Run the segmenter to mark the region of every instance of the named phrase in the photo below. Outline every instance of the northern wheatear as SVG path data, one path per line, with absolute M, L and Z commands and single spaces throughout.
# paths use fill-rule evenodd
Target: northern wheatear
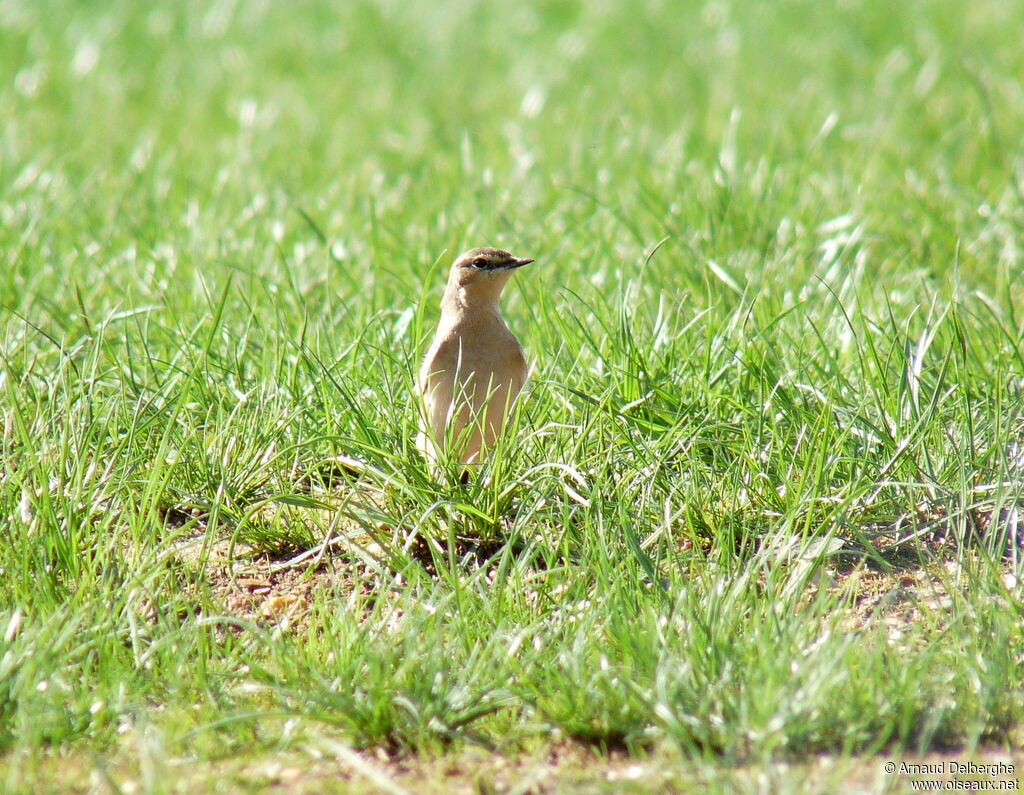
M 446 289 L 441 303 L 442 313 L 437 332 L 424 360 L 419 376 L 419 390 L 424 403 L 418 447 L 430 461 L 434 461 L 441 450 L 451 444 L 451 452 L 461 463 L 476 463 L 500 433 L 508 413 L 527 378 L 527 366 L 521 346 L 504 321 L 498 306 L 498 299 L 513 270 L 528 264 L 534 260 L 517 258 L 497 248 L 477 248 L 462 254 L 450 268 Z

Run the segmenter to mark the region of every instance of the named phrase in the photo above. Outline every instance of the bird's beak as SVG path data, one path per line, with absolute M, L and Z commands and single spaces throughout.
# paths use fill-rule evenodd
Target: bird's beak
M 533 259 L 513 259 L 511 263 L 506 267 L 509 269 L 515 269 L 524 266 L 533 262 Z

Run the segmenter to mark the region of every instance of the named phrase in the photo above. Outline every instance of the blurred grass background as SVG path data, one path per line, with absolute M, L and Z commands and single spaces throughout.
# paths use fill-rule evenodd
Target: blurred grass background
M 811 227 L 847 212 L 867 220 L 901 265 L 909 261 L 939 277 L 954 268 L 957 244 L 972 286 L 1007 289 L 998 201 L 1016 188 L 1021 120 L 1021 56 L 1012 39 L 1020 8 L 1014 3 L 917 2 L 892 7 L 874 2 L 650 4 L 628 9 L 609 3 L 540 3 L 526 8 L 444 1 L 409 9 L 399 4 L 239 3 L 5 3 L 3 11 L 3 179 L 8 229 L 35 228 L 61 250 L 99 245 L 90 271 L 117 278 L 117 256 L 133 244 L 143 257 L 163 243 L 175 250 L 181 272 L 156 260 L 154 273 L 187 277 L 198 264 L 212 278 L 218 260 L 230 259 L 259 274 L 275 270 L 274 221 L 288 251 L 306 242 L 299 268 L 337 279 L 336 289 L 382 282 L 373 306 L 393 305 L 392 295 L 440 254 L 484 237 L 504 236 L 545 253 L 564 283 L 590 275 L 607 261 L 634 270 L 651 243 L 672 234 L 667 251 L 682 272 L 695 254 L 723 260 L 750 249 L 737 267 L 746 278 L 786 222 Z M 7 241 L 7 292 L 28 297 L 41 273 Z M 349 265 L 332 274 L 295 206 L 309 212 Z M 92 278 L 99 302 L 105 303 L 101 280 Z M 798 261 L 803 278 L 814 263 Z

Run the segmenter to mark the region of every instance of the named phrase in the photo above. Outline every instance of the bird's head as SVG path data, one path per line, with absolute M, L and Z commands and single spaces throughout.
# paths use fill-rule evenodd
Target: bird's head
M 512 272 L 516 269 L 533 262 L 533 260 L 516 258 L 508 252 L 497 248 L 486 247 L 472 249 L 459 256 L 452 265 L 449 274 L 449 287 L 453 286 L 468 297 L 478 297 L 483 300 L 491 298 L 496 300 Z

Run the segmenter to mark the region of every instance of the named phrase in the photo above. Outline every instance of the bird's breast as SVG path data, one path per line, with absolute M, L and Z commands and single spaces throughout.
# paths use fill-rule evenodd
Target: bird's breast
M 452 379 L 461 374 L 461 379 L 521 380 L 526 368 L 524 353 L 518 341 L 502 321 L 488 325 L 474 324 L 454 325 L 446 329 L 440 329 L 425 358 L 420 380 L 423 385 L 440 376 Z

